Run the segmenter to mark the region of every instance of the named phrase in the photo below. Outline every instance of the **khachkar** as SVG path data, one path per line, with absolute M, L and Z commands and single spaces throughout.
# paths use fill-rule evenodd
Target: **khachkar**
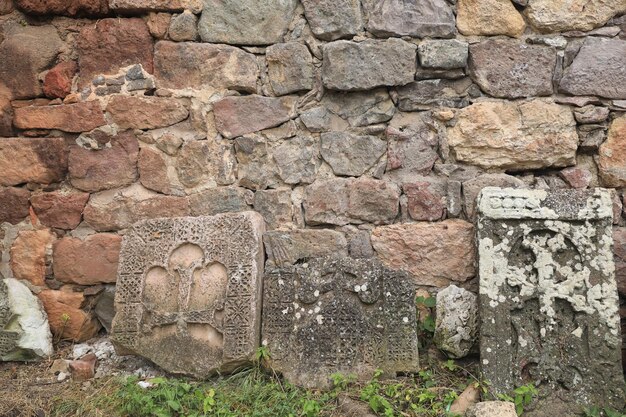
M 580 412 L 583 406 L 607 406 L 621 410 L 624 403 L 618 304 L 612 249 L 612 200 L 607 190 L 574 191 L 570 190 L 553 191 L 488 188 L 482 191 L 478 204 L 480 214 L 478 227 L 480 275 L 481 363 L 484 375 L 496 392 L 506 393 L 518 386 L 532 382 L 538 384 L 539 398 L 532 410 L 523 414 L 530 416 L 573 416 Z
M 361 378 L 370 378 L 377 368 L 389 374 L 415 371 L 419 368 L 414 284 L 407 274 L 389 270 L 375 260 L 343 258 L 310 259 L 304 264 L 270 270 L 265 274 L 262 342 L 269 350 L 273 369 L 279 371 L 291 382 L 308 387 L 328 387 L 332 373 L 354 374 Z
M 205 377 L 217 371 L 229 372 L 252 359 L 259 345 L 261 296 L 264 259 L 262 244 L 263 218 L 253 211 L 209 217 L 157 219 L 139 222 L 130 229 L 123 239 L 115 300 L 116 312 L 112 327 L 112 339 L 121 352 L 144 356 L 169 372 Z

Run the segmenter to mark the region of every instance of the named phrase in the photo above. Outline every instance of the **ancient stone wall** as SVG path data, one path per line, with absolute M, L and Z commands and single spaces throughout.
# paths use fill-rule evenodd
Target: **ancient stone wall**
M 301 259 L 332 254 L 380 258 L 387 266 L 408 271 L 417 285 L 435 289 L 454 284 L 477 292 L 475 245 L 476 196 L 486 185 L 548 189 L 607 187 L 613 189 L 615 251 L 619 289 L 626 296 L 626 232 L 622 208 L 626 169 L 626 1 L 478 0 L 240 0 L 236 1 L 200 0 L 0 0 L 0 278 L 16 278 L 27 283 L 43 302 L 54 334 L 76 340 L 89 338 L 110 321 L 122 234 L 136 221 L 162 217 L 201 216 L 255 209 L 266 221 L 264 240 L 268 267 L 289 267 Z

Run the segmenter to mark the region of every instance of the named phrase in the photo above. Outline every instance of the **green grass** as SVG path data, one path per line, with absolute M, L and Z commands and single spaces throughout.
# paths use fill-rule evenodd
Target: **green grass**
M 152 386 L 146 390 L 138 385 L 139 379 L 135 377 L 114 378 L 95 387 L 96 394 L 88 395 L 65 396 L 55 399 L 51 417 L 79 416 L 83 417 L 114 416 L 145 417 L 199 417 L 203 416 L 228 417 L 330 417 L 344 415 L 337 408 L 338 396 L 346 396 L 354 400 L 363 402 L 374 414 L 387 417 L 452 416 L 446 410 L 462 390 L 473 381 L 468 372 L 449 362 L 425 369 L 416 375 L 390 380 L 383 380 L 379 371 L 367 383 L 357 383 L 354 377 L 336 374 L 331 377 L 334 387 L 329 391 L 307 390 L 290 384 L 274 373 L 257 366 L 227 377 L 220 377 L 201 382 L 174 378 L 155 378 L 148 380 Z

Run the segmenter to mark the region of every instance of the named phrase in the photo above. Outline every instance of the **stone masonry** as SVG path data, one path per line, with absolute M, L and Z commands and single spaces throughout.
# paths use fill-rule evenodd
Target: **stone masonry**
M 478 0 L 231 0 L 7 0 L 0 7 L 0 278 L 25 281 L 43 303 L 54 337 L 82 341 L 97 334 L 113 313 L 92 308 L 117 284 L 121 240 L 135 223 L 153 219 L 190 218 L 254 211 L 264 219 L 266 231 L 262 237 L 268 267 L 287 268 L 310 258 L 329 256 L 378 259 L 387 267 L 407 273 L 414 284 L 434 294 L 452 284 L 477 294 L 476 198 L 484 187 L 499 186 L 547 191 L 609 189 L 612 205 L 618 287 L 626 298 L 626 225 L 623 208 L 626 173 L 626 1 Z

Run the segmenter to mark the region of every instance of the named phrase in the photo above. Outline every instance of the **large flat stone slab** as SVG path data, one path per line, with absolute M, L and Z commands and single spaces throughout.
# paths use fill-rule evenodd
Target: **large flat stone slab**
M 416 317 L 414 300 L 415 288 L 407 274 L 387 269 L 376 260 L 343 258 L 317 258 L 295 266 L 269 270 L 265 277 L 263 320 L 263 344 L 269 348 L 273 369 L 283 373 L 291 382 L 308 387 L 325 387 L 330 385 L 330 376 L 335 373 L 355 374 L 362 379 L 369 379 L 377 368 L 389 374 L 415 371 L 419 368 Z
M 46 314 L 40 301 L 34 296 L 26 285 L 15 279 L 8 279 L 0 280 L 0 361 L 28 361 L 44 359 L 53 354 L 52 338 Z
M 260 334 L 261 284 L 264 258 L 262 239 L 264 228 L 263 218 L 253 211 L 209 217 L 160 219 L 138 222 L 123 238 L 115 299 L 116 313 L 112 327 L 112 338 L 121 352 L 144 356 L 169 372 L 203 378 L 218 371 L 229 372 L 251 361 L 259 344 Z
M 464 162 L 486 168 L 497 168 L 515 171 L 553 167 L 564 167 L 574 165 L 579 140 L 576 130 L 576 122 L 569 107 L 538 99 L 525 102 L 493 101 L 477 102 L 457 112 L 457 123 L 448 130 L 448 143 L 456 155 L 457 161 Z
M 298 0 L 244 0 L 234 1 L 212 0 L 204 0 L 204 7 L 199 23 L 199 34 L 204 42 L 238 45 L 267 45 L 282 42 L 284 36 L 294 15 Z
M 573 95 L 587 95 L 618 99 L 626 99 L 626 40 L 604 38 L 600 37 L 588 37 L 570 67 L 566 69 L 559 86 L 560 91 Z
M 620 410 L 624 403 L 624 380 L 622 376 L 620 326 L 612 247 L 612 202 L 609 190 L 557 191 L 490 188 L 483 189 L 478 202 L 479 221 L 478 226 L 480 283 L 481 339 L 480 343 L 482 371 L 496 393 L 504 393 L 529 382 L 535 383 L 539 390 L 539 399 L 524 415 L 539 417 L 559 415 L 578 415 L 584 406 L 610 407 Z
M 453 37 L 456 31 L 454 14 L 449 4 L 444 0 L 364 0 L 363 5 L 368 14 L 367 30 L 378 37 L 397 36 L 406 36 L 422 38 L 429 37 L 442 37 L 446 38 Z
M 323 47 L 324 59 L 322 69 L 322 80 L 325 87 L 334 90 L 353 91 L 370 89 L 381 86 L 391 86 L 404 85 L 413 81 L 417 65 L 417 46 L 396 38 L 391 38 L 384 41 L 368 40 L 362 42 L 338 41 L 327 44 Z

